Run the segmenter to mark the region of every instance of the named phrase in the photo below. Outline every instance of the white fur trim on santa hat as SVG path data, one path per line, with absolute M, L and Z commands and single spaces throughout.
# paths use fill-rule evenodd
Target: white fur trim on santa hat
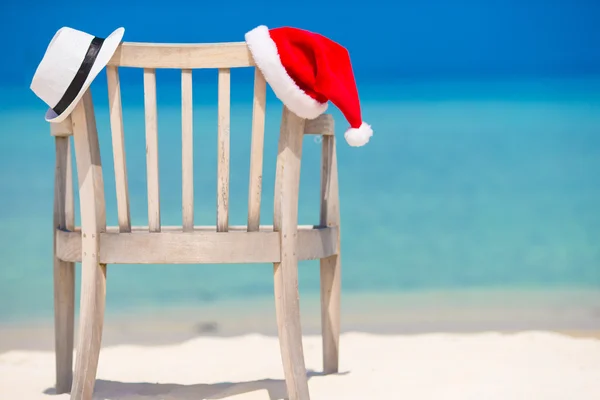
M 271 37 L 267 26 L 259 26 L 246 33 L 245 38 L 248 46 L 255 62 L 258 67 L 278 98 L 283 102 L 288 109 L 300 117 L 307 119 L 314 119 L 326 111 L 329 103 L 321 103 L 308 95 L 297 85 L 287 72 L 281 61 L 276 44 Z
M 373 133 L 371 126 L 363 122 L 359 128 L 350 128 L 345 132 L 344 136 L 348 144 L 351 146 L 357 147 L 362 146 L 369 142 L 369 140 Z

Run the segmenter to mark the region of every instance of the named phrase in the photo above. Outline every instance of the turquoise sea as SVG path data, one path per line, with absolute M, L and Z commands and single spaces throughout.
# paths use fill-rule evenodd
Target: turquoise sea
M 333 104 L 329 111 L 335 116 L 341 191 L 343 296 L 364 295 L 366 299 L 386 295 L 448 291 L 493 291 L 600 293 L 600 79 L 595 77 L 572 78 L 518 78 L 466 80 L 390 80 L 359 82 L 364 121 L 371 123 L 375 132 L 371 142 L 363 148 L 351 148 L 342 137 L 347 123 Z M 52 315 L 52 217 L 54 145 L 44 118 L 45 107 L 26 87 L 0 87 L 0 315 L 0 323 L 49 319 Z M 212 265 L 198 266 L 109 265 L 107 315 L 127 315 L 158 307 L 165 310 L 230 303 L 240 315 L 254 300 L 272 297 L 272 268 L 268 265 Z M 200 72 L 194 75 L 194 164 L 196 224 L 216 223 L 216 73 Z M 163 225 L 181 225 L 181 153 L 180 88 L 174 71 L 158 74 L 160 188 Z M 242 225 L 246 223 L 252 87 L 250 70 L 232 72 L 231 185 L 230 224 Z M 147 225 L 143 96 L 140 73 L 133 71 L 123 88 L 126 146 L 133 224 Z M 103 158 L 108 224 L 117 225 L 116 206 L 105 75 L 101 74 L 92 87 Z M 320 150 L 319 137 L 306 137 L 304 143 L 300 198 L 300 224 L 318 223 Z M 281 105 L 269 90 L 268 96 L 262 207 L 262 224 L 272 223 L 273 183 Z M 303 262 L 300 271 L 301 298 L 318 298 L 318 262 Z

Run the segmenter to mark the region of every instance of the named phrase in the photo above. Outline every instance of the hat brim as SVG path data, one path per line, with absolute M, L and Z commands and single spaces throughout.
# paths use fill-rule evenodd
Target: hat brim
M 124 28 L 120 27 L 110 34 L 104 41 L 87 78 L 78 94 L 65 110 L 59 115 L 51 108 L 48 109 L 45 116 L 45 121 L 55 123 L 61 122 L 71 113 L 96 77 L 102 70 L 110 60 L 121 42 L 124 34 Z

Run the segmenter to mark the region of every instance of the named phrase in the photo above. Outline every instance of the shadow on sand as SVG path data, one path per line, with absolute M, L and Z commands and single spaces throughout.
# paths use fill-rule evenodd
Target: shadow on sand
M 210 400 L 222 399 L 257 391 L 267 391 L 270 400 L 287 399 L 287 392 L 284 380 L 272 379 L 266 379 L 243 382 L 225 382 L 210 384 L 199 384 L 189 385 L 162 383 L 130 382 L 107 381 L 99 379 L 95 383 L 94 399 L 121 400 L 145 399 L 150 400 L 198 400 L 203 399 Z M 309 379 L 316 376 L 324 376 L 323 372 L 308 371 L 307 375 Z M 55 388 L 48 388 L 43 393 L 52 395 L 56 394 Z M 334 375 L 345 375 L 349 372 L 342 372 Z M 244 399 L 240 395 L 240 400 Z

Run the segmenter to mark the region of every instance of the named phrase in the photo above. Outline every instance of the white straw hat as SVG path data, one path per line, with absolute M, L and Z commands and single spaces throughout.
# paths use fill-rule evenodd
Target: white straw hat
M 45 116 L 47 122 L 59 122 L 63 120 L 70 114 L 94 79 L 110 60 L 120 43 L 124 33 L 124 28 L 118 28 L 105 39 L 93 36 L 87 33 L 68 27 L 64 27 L 57 31 L 50 43 L 41 62 L 38 66 L 30 86 L 31 90 L 50 107 Z

